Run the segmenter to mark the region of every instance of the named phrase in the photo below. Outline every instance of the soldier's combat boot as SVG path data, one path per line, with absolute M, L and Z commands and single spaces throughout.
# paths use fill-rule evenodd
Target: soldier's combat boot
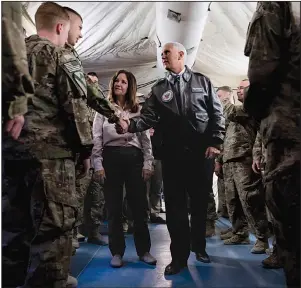
M 231 238 L 227 239 L 224 241 L 224 245 L 246 245 L 250 244 L 249 235 L 245 233 L 240 233 L 242 234 L 234 234 Z
M 269 247 L 269 245 L 267 240 L 263 240 L 257 239 L 256 243 L 255 244 L 251 250 L 251 253 L 254 254 L 264 254 L 266 253 L 266 249 L 270 248 Z
M 278 269 L 283 268 L 283 264 L 280 258 L 277 253 L 277 249 L 274 248 L 272 251 L 271 255 L 262 261 L 262 264 L 263 268 L 270 269 Z
M 66 288 L 76 288 L 78 286 L 78 282 L 76 278 L 70 275 L 68 275 L 66 286 Z
M 220 238 L 221 240 L 225 240 L 231 238 L 233 235 L 232 228 L 227 228 L 229 229 L 223 230 L 220 232 Z
M 89 234 L 87 241 L 89 243 L 97 245 L 104 246 L 108 245 L 108 242 L 104 240 L 102 236 L 99 232 L 99 226 L 96 226 L 92 228 Z

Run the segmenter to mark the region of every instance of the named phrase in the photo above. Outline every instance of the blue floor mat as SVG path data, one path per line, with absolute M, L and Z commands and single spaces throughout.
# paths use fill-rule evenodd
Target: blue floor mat
M 256 238 L 252 234 L 250 237 L 251 245 L 224 246 L 218 235 L 207 239 L 207 252 L 210 256 L 211 260 L 211 264 L 204 264 L 195 260 L 194 253 L 191 253 L 188 263 L 188 269 L 184 269 L 181 273 L 171 276 L 165 276 L 164 273 L 165 266 L 169 264 L 171 260 L 169 248 L 170 240 L 166 225 L 157 225 L 151 224 L 149 227 L 151 235 L 152 245 L 151 253 L 157 258 L 158 262 L 156 267 L 149 266 L 143 263 L 139 262 L 136 252 L 132 235 L 126 235 L 126 242 L 127 247 L 124 257 L 125 264 L 122 268 L 114 269 L 109 266 L 111 255 L 108 248 L 86 243 L 82 243 L 76 254 L 72 259 L 71 268 L 72 275 L 78 278 L 80 288 L 121 287 L 174 287 L 185 288 L 202 287 L 206 288 L 213 287 L 229 288 L 240 287 L 247 287 L 254 288 L 258 287 L 281 288 L 285 288 L 285 279 L 282 269 L 272 270 L 266 270 L 261 267 L 261 261 L 267 257 L 266 255 L 256 255 L 249 253 Z M 230 224 L 228 220 L 221 218 L 216 223 L 217 231 L 228 228 Z

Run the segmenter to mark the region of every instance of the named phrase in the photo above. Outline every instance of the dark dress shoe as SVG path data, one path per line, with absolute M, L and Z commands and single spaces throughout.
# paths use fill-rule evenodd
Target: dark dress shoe
M 202 252 L 198 252 L 194 253 L 196 254 L 196 260 L 204 263 L 210 263 L 210 259 L 207 253 L 206 252 L 206 251 Z
M 187 263 L 181 263 L 174 261 L 170 263 L 165 269 L 165 270 L 164 274 L 167 275 L 171 275 L 178 274 L 183 268 L 187 267 Z

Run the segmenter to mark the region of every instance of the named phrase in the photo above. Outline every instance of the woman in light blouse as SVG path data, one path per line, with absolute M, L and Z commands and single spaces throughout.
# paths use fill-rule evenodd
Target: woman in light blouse
M 125 184 L 128 203 L 133 214 L 134 226 L 134 239 L 137 253 L 140 260 L 151 265 L 156 265 L 156 259 L 149 253 L 151 245 L 147 221 L 147 201 L 146 182 L 150 177 L 152 173 L 152 166 L 153 158 L 149 131 L 138 133 L 117 134 L 114 124 L 109 123 L 107 118 L 97 113 L 95 116 L 93 124 L 93 131 L 94 147 L 92 153 L 92 161 L 95 173 L 94 177 L 101 179 L 105 179 L 104 186 L 105 199 L 108 211 L 109 241 L 109 247 L 113 257 L 110 263 L 112 267 L 119 268 L 124 264 L 122 260 L 125 250 L 125 240 L 123 231 L 122 220 L 123 185 Z M 112 78 L 110 84 L 109 99 L 124 115 L 128 119 L 139 115 L 140 111 L 140 107 L 136 98 L 137 88 L 136 80 L 133 74 L 124 70 L 120 70 Z

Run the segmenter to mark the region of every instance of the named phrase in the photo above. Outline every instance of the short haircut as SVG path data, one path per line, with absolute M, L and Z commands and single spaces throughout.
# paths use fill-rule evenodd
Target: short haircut
M 218 88 L 217 91 L 217 92 L 221 90 L 222 91 L 223 91 L 227 92 L 232 93 L 232 89 L 228 86 L 222 86 Z
M 77 12 L 74 10 L 66 6 L 64 7 L 63 7 L 67 12 L 68 13 L 69 12 L 77 15 L 81 20 L 83 22 L 82 16 Z
M 95 73 L 97 72 L 88 72 L 87 75 L 97 77 L 98 78 L 97 74 Z
M 59 21 L 70 21 L 70 18 L 68 14 L 63 7 L 53 2 L 45 2 L 40 5 L 35 14 L 35 18 L 36 26 L 37 30 L 45 29 L 47 30 L 51 30 L 56 26 Z
M 169 43 L 165 43 L 164 46 L 167 45 L 172 45 L 172 46 L 177 48 L 178 50 L 183 52 L 184 54 L 184 60 L 188 59 L 187 58 L 187 51 L 183 44 L 182 44 L 178 42 L 167 42 Z

